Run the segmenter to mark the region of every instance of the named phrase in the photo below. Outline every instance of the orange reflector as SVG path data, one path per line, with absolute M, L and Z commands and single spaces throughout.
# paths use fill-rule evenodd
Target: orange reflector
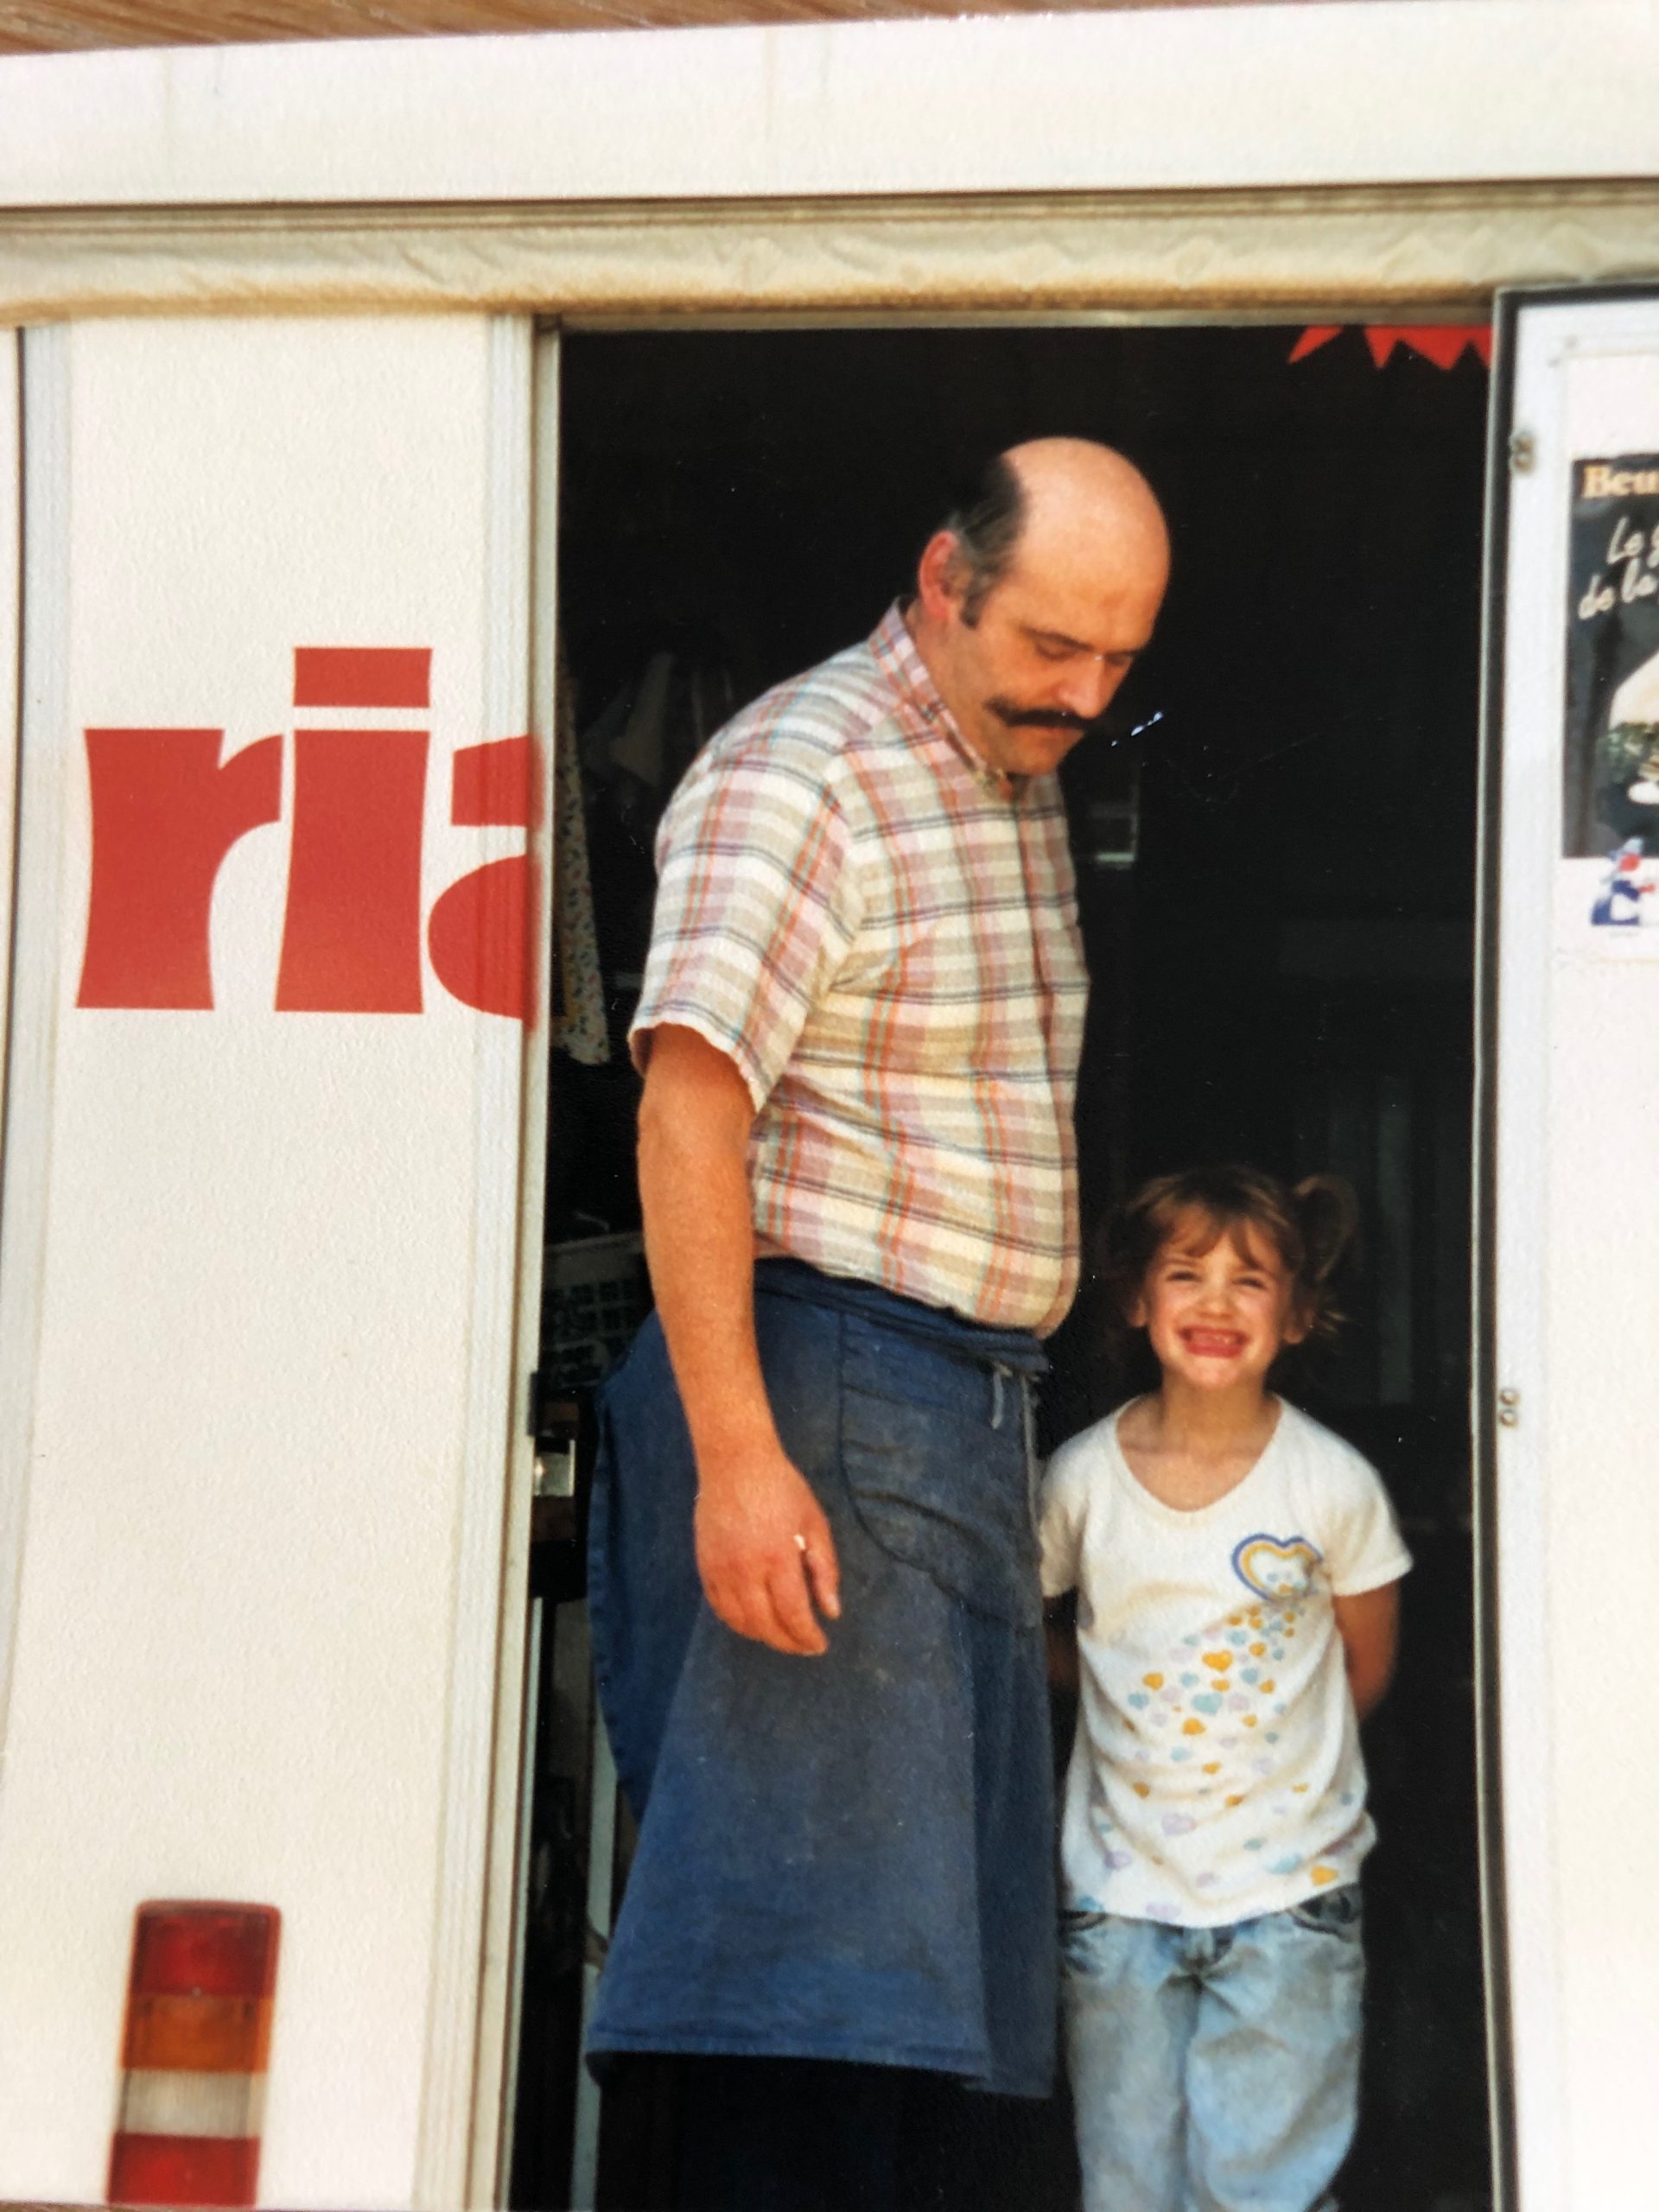
M 240 2207 L 255 2203 L 280 1922 L 276 1908 L 210 1903 L 149 1903 L 137 1910 L 123 2048 L 124 2074 L 118 2119 L 112 2146 L 108 2196 L 111 2204 Z
M 264 2072 L 268 2063 L 270 1999 L 185 1995 L 143 1996 L 133 1992 L 129 2001 L 124 2061 L 127 2069 Z

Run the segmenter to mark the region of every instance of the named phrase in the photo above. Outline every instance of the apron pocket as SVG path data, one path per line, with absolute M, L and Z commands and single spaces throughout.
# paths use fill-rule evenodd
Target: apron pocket
M 890 1555 L 921 1571 L 977 1611 L 1022 1627 L 1038 1627 L 1041 1616 L 1020 1379 L 936 1349 L 915 1335 L 875 1326 L 849 1313 L 843 1316 L 841 1405 L 842 1467 L 853 1505 L 868 1534 Z

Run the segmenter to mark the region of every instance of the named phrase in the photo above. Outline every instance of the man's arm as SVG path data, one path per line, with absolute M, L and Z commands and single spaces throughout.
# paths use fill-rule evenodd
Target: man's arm
M 688 1027 L 666 1023 L 653 1031 L 639 1122 L 639 1168 L 647 1257 L 658 1312 L 693 1442 L 699 1478 L 696 1525 L 697 1564 L 706 1595 L 715 1613 L 732 1630 L 790 1654 L 822 1654 L 828 1643 L 812 1605 L 832 1620 L 839 1612 L 837 1560 L 829 1524 L 810 1486 L 783 1452 L 766 1395 L 756 1346 L 753 1300 L 753 1236 L 747 1154 L 753 1111 L 747 1085 L 734 1062 Z
M 1357 1719 L 1363 1720 L 1382 1700 L 1393 1677 L 1397 1644 L 1399 1613 L 1399 1586 L 1397 1580 L 1354 1596 L 1332 1598 L 1335 1624 L 1344 1649 L 1347 1675 Z

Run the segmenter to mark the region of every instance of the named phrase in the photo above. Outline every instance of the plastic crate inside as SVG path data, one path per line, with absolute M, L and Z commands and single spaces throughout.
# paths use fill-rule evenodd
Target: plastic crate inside
M 567 1391 L 595 1382 L 632 1338 L 648 1310 L 649 1300 L 641 1236 L 633 1231 L 558 1243 L 546 1248 L 543 1281 L 543 1386 L 545 1390 Z

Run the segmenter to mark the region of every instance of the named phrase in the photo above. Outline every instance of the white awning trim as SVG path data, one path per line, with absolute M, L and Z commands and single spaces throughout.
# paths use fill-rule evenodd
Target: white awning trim
M 985 198 L 486 208 L 54 212 L 0 216 L 0 319 L 26 323 L 85 315 L 175 312 L 469 309 L 534 310 L 575 319 L 661 316 L 1243 315 L 1378 321 L 1397 308 L 1475 320 L 1499 283 L 1595 281 L 1651 269 L 1659 251 L 1659 179 L 1630 181 Z

